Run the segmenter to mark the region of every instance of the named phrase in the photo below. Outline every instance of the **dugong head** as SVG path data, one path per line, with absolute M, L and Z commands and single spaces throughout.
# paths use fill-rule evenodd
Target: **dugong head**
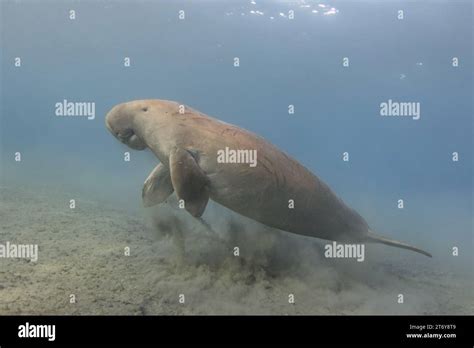
M 141 113 L 147 112 L 147 107 L 144 103 L 136 102 L 130 102 L 117 105 L 110 110 L 106 116 L 105 121 L 107 129 L 120 141 L 135 150 L 143 150 L 147 147 L 146 143 L 135 134 L 134 121 L 137 116 Z

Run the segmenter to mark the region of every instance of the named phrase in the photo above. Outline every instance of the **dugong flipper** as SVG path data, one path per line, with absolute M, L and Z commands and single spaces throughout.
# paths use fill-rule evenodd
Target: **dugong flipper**
M 172 194 L 174 190 L 170 175 L 169 168 L 161 163 L 154 168 L 154 169 L 150 174 L 145 181 L 142 192 L 142 198 L 144 206 L 148 207 L 162 203 Z
M 185 204 L 185 208 L 193 217 L 199 217 L 203 214 L 209 199 L 209 190 L 208 188 L 209 180 L 205 173 L 199 166 L 190 152 L 181 148 L 176 148 L 171 152 L 169 160 L 170 164 L 171 181 L 176 191 L 178 198 L 184 200 Z
M 203 214 L 209 199 L 239 214 L 273 228 L 301 235 L 346 243 L 376 242 L 411 250 L 430 256 L 427 252 L 413 246 L 386 238 L 373 233 L 365 219 L 335 194 L 327 184 L 296 160 L 263 138 L 249 131 L 224 122 L 176 102 L 163 100 L 138 100 L 117 105 L 106 115 L 106 126 L 119 141 L 136 150 L 150 149 L 161 163 L 152 172 L 146 180 L 142 193 L 144 204 L 148 206 L 161 203 L 175 190 L 179 200 L 184 200 L 186 210 L 193 216 L 198 218 Z M 228 149 L 237 153 L 244 153 L 244 160 L 226 159 Z

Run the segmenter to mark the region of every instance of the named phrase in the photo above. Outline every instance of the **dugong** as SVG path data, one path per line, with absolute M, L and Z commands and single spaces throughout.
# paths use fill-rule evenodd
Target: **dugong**
M 174 101 L 160 100 L 138 100 L 119 104 L 112 108 L 106 116 L 106 127 L 119 140 L 133 149 L 142 150 L 149 148 L 160 161 L 145 181 L 142 193 L 143 202 L 146 207 L 162 203 L 175 191 L 179 199 L 184 201 L 185 208 L 193 217 L 202 217 L 209 198 L 233 211 L 271 227 L 296 234 L 346 243 L 374 242 L 411 250 L 432 257 L 429 253 L 416 247 L 381 236 L 371 231 L 366 221 L 354 210 L 349 207 L 320 179 L 301 164 L 261 137 L 249 131 L 221 121 Z M 244 154 L 254 154 L 255 163 L 237 163 L 239 158 L 251 157 Z M 227 152 L 226 158 L 228 163 L 222 160 L 223 151 Z M 295 205 L 290 209 L 289 202 Z

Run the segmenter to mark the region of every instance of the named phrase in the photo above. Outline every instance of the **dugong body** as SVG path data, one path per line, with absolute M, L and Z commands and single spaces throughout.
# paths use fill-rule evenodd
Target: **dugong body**
M 211 117 L 175 102 L 163 100 L 139 100 L 117 105 L 106 115 L 106 125 L 110 132 L 122 142 L 134 149 L 141 150 L 149 148 L 161 162 L 146 179 L 143 191 L 143 200 L 146 207 L 162 203 L 175 191 L 180 199 L 184 199 L 186 211 L 198 218 L 203 214 L 209 198 L 218 203 L 240 214 L 271 227 L 297 234 L 341 242 L 377 242 L 412 250 L 430 256 L 427 252 L 412 246 L 382 237 L 370 231 L 368 224 L 357 212 L 346 205 L 328 186 L 301 164 L 261 137 L 246 130 Z M 256 151 L 256 166 L 246 163 L 223 163 L 217 159 L 224 149 Z M 288 207 L 293 201 L 294 207 Z

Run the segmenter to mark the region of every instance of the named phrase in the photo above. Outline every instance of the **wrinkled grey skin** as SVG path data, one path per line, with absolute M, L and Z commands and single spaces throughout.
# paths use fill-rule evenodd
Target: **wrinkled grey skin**
M 297 234 L 331 240 L 349 242 L 378 242 L 419 252 L 429 256 L 429 254 L 417 248 L 379 236 L 370 231 L 368 224 L 357 212 L 349 207 L 333 193 L 329 187 L 302 165 L 261 137 L 246 130 L 205 115 L 186 106 L 184 114 L 179 113 L 179 103 L 162 100 L 138 100 L 117 105 L 106 115 L 106 125 L 110 132 L 118 139 L 133 149 L 140 150 L 148 148 L 153 152 L 166 169 L 170 170 L 170 154 L 177 149 L 183 149 L 190 153 L 208 180 L 206 187 L 210 199 L 240 214 L 271 227 Z M 217 163 L 217 152 L 226 147 L 233 149 L 246 149 L 257 150 L 258 159 L 256 168 L 246 164 Z M 294 200 L 294 209 L 289 209 L 289 200 Z M 161 192 L 165 196 L 170 194 Z

